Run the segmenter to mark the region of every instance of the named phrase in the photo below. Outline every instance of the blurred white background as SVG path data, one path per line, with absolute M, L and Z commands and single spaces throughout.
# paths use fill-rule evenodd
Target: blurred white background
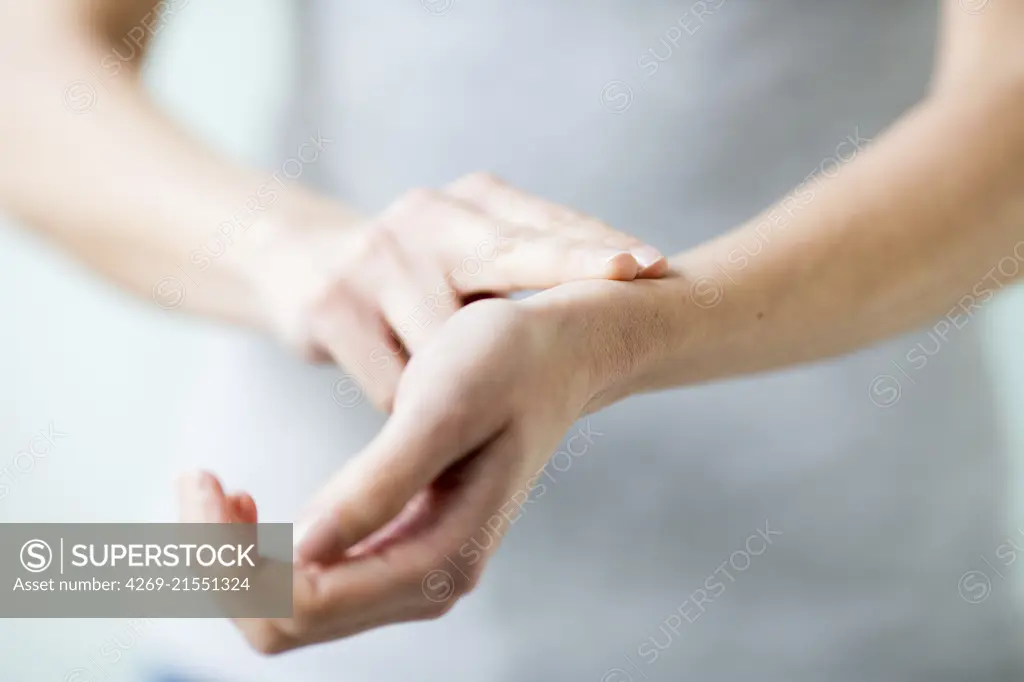
M 237 333 L 163 312 L 149 303 L 129 298 L 17 227 L 0 222 L 0 306 L 4 327 L 0 339 L 0 371 L 5 387 L 0 400 L 0 469 L 7 468 L 33 437 L 52 428 L 62 435 L 45 457 L 36 458 L 28 472 L 15 472 L 15 481 L 0 499 L 0 522 L 43 521 L 143 521 L 165 505 L 176 470 L 173 441 L 188 386 L 200 369 L 203 346 L 219 335 Z M 267 164 L 274 149 L 294 67 L 294 16 L 286 0 L 221 0 L 216 3 L 189 2 L 158 34 L 146 77 L 156 97 L 174 114 L 217 148 L 253 163 Z M 136 642 L 146 637 L 146 623 L 109 620 L 0 620 L 0 680 L 34 681 L 130 680 L 142 662 Z M 1024 453 L 1024 424 L 1016 418 L 1024 409 L 1024 362 L 1020 350 L 1024 334 L 1024 292 L 1010 291 L 985 312 L 991 360 L 997 374 L 1006 436 Z
M 202 349 L 218 335 L 238 333 L 160 311 L 152 302 L 133 300 L 9 221 L 0 220 L 0 310 L 4 319 L 0 336 L 0 372 L 5 388 L 0 397 L 0 471 L 37 435 L 52 429 L 61 434 L 45 457 L 20 461 L 6 492 L 0 487 L 0 522 L 47 521 L 144 521 L 166 508 L 175 472 L 174 439 L 189 384 L 201 369 Z M 290 6 L 283 0 L 221 0 L 215 3 L 174 3 L 181 9 L 156 34 L 153 55 L 145 76 L 155 96 L 174 115 L 218 149 L 254 163 L 265 164 L 272 153 L 287 100 L 293 54 Z M 15 682 L 133 680 L 136 667 L 143 665 L 137 644 L 146 637 L 147 623 L 112 620 L 7 620 L 0 621 L 0 680 Z M 54 92 L 52 101 L 59 106 L 64 93 Z

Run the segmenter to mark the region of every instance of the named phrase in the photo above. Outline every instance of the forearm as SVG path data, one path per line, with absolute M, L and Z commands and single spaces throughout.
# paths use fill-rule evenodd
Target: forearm
M 0 147 L 4 150 L 0 173 L 0 202 L 11 214 L 55 240 L 96 270 L 146 298 L 154 296 L 168 308 L 180 302 L 183 309 L 258 326 L 267 325 L 266 308 L 260 291 L 258 267 L 250 256 L 259 245 L 297 224 L 344 224 L 353 218 L 341 208 L 293 185 L 283 173 L 254 171 L 221 158 L 188 135 L 152 105 L 141 86 L 134 64 L 118 64 L 119 72 L 113 76 L 102 60 L 111 58 L 112 48 L 99 32 L 82 25 L 86 18 L 57 17 L 53 2 L 48 12 L 4 6 L 5 19 L 10 20 L 0 43 L 0 78 L 7 100 L 19 104 L 0 108 Z M 97 96 L 87 111 L 74 112 L 61 105 L 61 95 L 75 81 L 87 82 Z M 160 291 L 169 284 L 185 286 L 188 294 L 174 301 L 175 291 Z
M 571 285 L 536 296 L 537 302 L 592 330 L 586 335 L 600 394 L 596 407 L 631 393 L 774 369 L 842 354 L 915 327 L 937 316 L 948 316 L 951 325 L 960 326 L 1021 270 L 1019 261 L 1024 255 L 1024 88 L 997 88 L 973 97 L 967 92 L 958 98 L 937 96 L 923 103 L 831 179 L 823 179 L 809 196 L 806 186 L 739 229 L 673 258 L 675 276 L 662 281 Z

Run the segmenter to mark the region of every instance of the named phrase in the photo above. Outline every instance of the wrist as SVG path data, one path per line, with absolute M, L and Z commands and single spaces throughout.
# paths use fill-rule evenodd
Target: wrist
M 315 357 L 312 341 L 311 327 L 317 306 L 338 283 L 345 268 L 345 258 L 351 256 L 356 218 L 340 211 L 335 213 L 268 214 L 252 225 L 246 247 L 239 251 L 241 269 L 255 295 L 263 326 L 276 340 L 306 359 Z
M 534 313 L 557 329 L 566 357 L 559 359 L 569 364 L 581 379 L 585 396 L 584 413 L 590 413 L 645 389 L 651 376 L 671 358 L 674 349 L 681 340 L 684 328 L 679 317 L 682 297 L 675 295 L 679 278 L 670 276 L 664 279 L 623 282 L 590 280 L 565 284 L 542 292 L 523 301 Z

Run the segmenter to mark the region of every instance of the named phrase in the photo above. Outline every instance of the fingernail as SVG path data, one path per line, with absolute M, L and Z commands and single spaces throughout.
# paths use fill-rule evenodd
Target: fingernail
M 601 249 L 596 253 L 600 258 L 600 267 L 595 270 L 593 276 L 600 278 L 607 278 L 629 280 L 636 276 L 640 268 L 635 256 L 627 250 L 607 249 Z
M 609 266 L 618 266 L 623 267 L 627 264 L 632 265 L 636 262 L 636 257 L 629 251 L 621 249 L 609 248 L 601 248 L 596 253 L 602 265 L 606 270 Z
M 641 246 L 632 247 L 630 251 L 636 259 L 639 265 L 644 268 L 650 267 L 656 263 L 664 257 L 660 251 L 653 247 L 646 245 L 639 245 Z

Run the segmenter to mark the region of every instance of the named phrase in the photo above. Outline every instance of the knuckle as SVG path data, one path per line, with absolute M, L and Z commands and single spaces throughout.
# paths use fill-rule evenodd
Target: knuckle
M 356 304 L 363 296 L 361 289 L 362 264 L 370 259 L 369 245 L 365 245 L 360 251 L 361 258 L 348 263 L 333 274 L 333 280 L 329 289 L 324 292 L 321 301 L 325 314 L 339 316 L 347 309 Z M 354 253 L 350 255 L 358 255 Z
M 364 261 L 379 258 L 384 254 L 393 252 L 400 245 L 396 232 L 402 229 L 403 222 L 385 218 L 373 223 L 364 236 L 362 247 L 362 254 Z
M 603 240 L 618 234 L 604 223 L 597 219 L 589 216 L 576 214 L 570 214 L 562 217 L 559 225 L 564 228 L 573 232 L 584 239 L 593 240 Z
M 431 206 L 437 204 L 440 198 L 437 191 L 426 188 L 415 188 L 407 191 L 388 207 L 383 214 L 386 223 L 390 223 L 392 219 L 414 213 L 420 213 L 426 210 Z
M 355 269 L 374 253 L 375 247 L 379 239 L 378 232 L 384 229 L 382 221 L 376 220 L 360 227 L 358 235 L 351 248 L 345 250 L 340 256 L 343 266 L 340 270 L 339 276 L 343 276 Z
M 466 596 L 475 590 L 479 584 L 482 572 L 477 564 L 472 566 L 468 566 L 454 578 L 454 583 L 455 595 L 458 597 Z
M 506 183 L 492 173 L 484 171 L 477 171 L 463 176 L 450 185 L 450 190 L 454 193 L 466 196 L 479 196 L 506 186 Z
M 629 247 L 642 245 L 644 243 L 641 240 L 627 233 L 621 232 L 607 227 L 605 233 L 594 235 L 599 239 L 603 237 L 604 242 L 613 246 L 625 246 Z
M 448 587 L 450 591 L 450 598 L 441 602 L 450 606 L 460 598 L 468 595 L 476 589 L 479 584 L 483 571 L 484 563 L 483 556 L 472 559 L 460 556 L 460 560 L 452 562 L 456 570 L 449 570 L 444 572 L 448 578 Z
M 421 608 L 418 610 L 420 619 L 433 620 L 441 617 L 451 611 L 459 600 L 466 592 L 459 592 L 460 582 L 452 571 L 436 568 L 423 575 Z
M 542 234 L 535 238 L 538 249 L 543 249 L 544 253 L 557 258 L 559 262 L 564 262 L 564 260 L 575 256 L 577 251 L 582 250 L 592 245 L 571 235 L 555 233 Z

